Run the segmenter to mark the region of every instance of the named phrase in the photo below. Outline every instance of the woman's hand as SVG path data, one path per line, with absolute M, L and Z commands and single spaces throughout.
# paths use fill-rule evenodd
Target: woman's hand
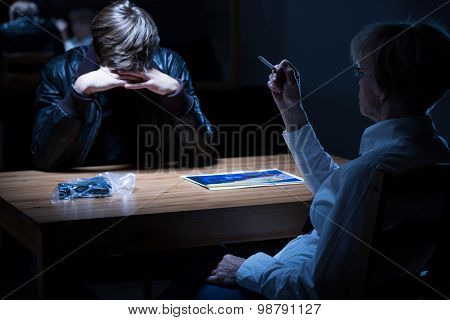
M 216 268 L 212 271 L 210 275 L 205 281 L 212 284 L 216 284 L 230 286 L 237 286 L 237 271 L 246 259 L 242 258 L 228 254 L 223 257 L 223 258 Z
M 287 60 L 283 60 L 281 63 L 275 66 L 276 70 L 269 76 L 269 80 L 267 84 L 272 93 L 273 98 L 279 109 L 287 131 L 294 131 L 299 129 L 308 123 L 308 119 L 303 109 L 301 102 L 301 93 L 300 86 L 295 76 L 295 71 Z
M 272 92 L 274 100 L 281 112 L 285 111 L 291 107 L 297 105 L 300 101 L 301 94 L 299 86 L 295 77 L 295 71 L 287 60 L 283 60 L 281 63 L 275 66 L 276 70 L 269 76 L 268 86 Z

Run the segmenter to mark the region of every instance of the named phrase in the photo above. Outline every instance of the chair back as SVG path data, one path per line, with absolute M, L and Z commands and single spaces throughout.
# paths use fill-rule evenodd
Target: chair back
M 372 226 L 368 233 L 367 239 L 374 250 L 370 250 L 366 262 L 363 289 L 363 298 L 379 299 L 405 299 L 420 298 L 443 299 L 449 296 L 450 278 L 450 265 L 447 258 L 450 247 L 450 204 L 450 164 L 435 164 L 396 173 L 388 173 L 377 170 L 367 195 L 367 216 Z M 412 260 L 418 262 L 420 266 L 412 264 Z

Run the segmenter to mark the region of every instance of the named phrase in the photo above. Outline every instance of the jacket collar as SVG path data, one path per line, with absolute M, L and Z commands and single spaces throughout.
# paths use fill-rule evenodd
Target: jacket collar
M 398 141 L 407 137 L 416 136 L 432 136 L 437 134 L 435 127 L 431 118 L 428 114 L 423 116 L 419 116 L 405 117 L 381 121 L 367 128 L 364 132 L 361 141 L 359 154 L 361 155 L 377 148 L 394 144 Z
M 76 79 L 82 75 L 93 71 L 98 70 L 100 64 L 98 55 L 96 53 L 92 45 L 91 44 L 88 48 L 85 56 L 81 62 L 77 71 L 74 78 Z

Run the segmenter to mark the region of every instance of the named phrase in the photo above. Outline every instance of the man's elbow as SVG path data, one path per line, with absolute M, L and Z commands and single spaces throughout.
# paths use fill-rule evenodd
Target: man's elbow
M 39 170 L 48 171 L 55 169 L 54 166 L 54 161 L 52 161 L 46 156 L 47 152 L 40 150 L 41 148 L 37 147 L 34 142 L 33 144 L 32 142 L 32 148 L 31 152 L 32 156 L 33 167 Z
M 33 162 L 34 168 L 39 170 L 46 171 L 50 171 L 50 170 L 54 169 L 51 164 L 51 163 L 47 161 L 41 157 L 34 157 L 33 155 Z

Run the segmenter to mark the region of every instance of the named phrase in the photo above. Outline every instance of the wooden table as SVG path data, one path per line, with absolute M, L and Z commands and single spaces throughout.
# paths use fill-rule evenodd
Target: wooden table
M 137 253 L 152 250 L 160 250 L 293 237 L 299 234 L 308 215 L 308 205 L 313 197 L 305 185 L 299 185 L 215 191 L 211 191 L 181 179 L 179 175 L 276 168 L 299 175 L 290 154 L 247 158 L 236 158 L 222 159 L 214 166 L 198 169 L 170 169 L 138 172 L 134 193 L 130 197 L 114 196 L 109 198 L 51 202 L 50 198 L 52 191 L 58 183 L 80 177 L 90 177 L 107 170 L 130 171 L 123 167 L 108 167 L 82 168 L 66 173 L 51 173 L 36 171 L 8 172 L 0 173 L 0 227 L 11 235 L 37 256 L 39 273 L 71 254 L 94 254 Z M 48 271 L 39 277 L 40 294 L 48 297 L 46 284 L 57 281 L 57 273 Z

